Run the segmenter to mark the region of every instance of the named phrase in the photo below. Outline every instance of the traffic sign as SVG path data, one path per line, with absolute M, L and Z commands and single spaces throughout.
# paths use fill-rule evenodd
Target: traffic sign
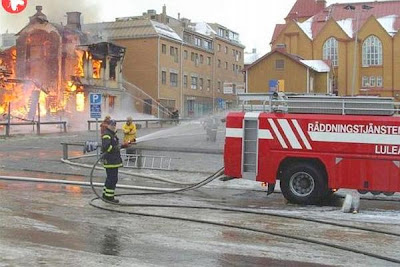
M 97 119 L 101 118 L 101 108 L 102 98 L 101 94 L 90 93 L 89 97 L 90 99 L 90 117 L 93 118 Z

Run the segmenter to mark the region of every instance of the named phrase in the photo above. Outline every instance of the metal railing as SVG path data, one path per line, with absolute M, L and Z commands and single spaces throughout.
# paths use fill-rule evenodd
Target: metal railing
M 164 124 L 171 123 L 178 123 L 182 121 L 187 121 L 190 119 L 134 119 L 133 122 L 136 123 L 145 123 L 145 127 L 147 128 L 149 127 L 149 123 L 153 123 L 158 125 L 162 128 Z M 90 120 L 88 120 L 88 131 L 92 131 L 92 129 L 91 125 L 94 124 L 96 125 L 96 123 L 101 124 L 102 121 Z M 127 121 L 125 120 L 114 120 L 118 123 L 124 123 Z
M 350 115 L 371 115 L 392 116 L 400 113 L 400 102 L 395 102 L 393 98 L 385 97 L 365 97 L 361 96 L 357 97 L 341 97 L 325 95 L 321 96 L 307 95 L 288 95 L 278 94 L 280 95 L 266 94 L 263 99 L 260 94 L 259 94 L 252 99 L 251 95 L 242 98 L 242 111 L 249 111 L 277 112 L 288 113 L 313 114 L 327 114 Z

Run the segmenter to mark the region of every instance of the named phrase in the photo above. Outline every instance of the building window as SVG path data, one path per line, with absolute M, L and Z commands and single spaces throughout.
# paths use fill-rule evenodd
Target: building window
M 162 44 L 162 53 L 165 54 L 166 54 L 166 52 L 167 48 L 165 44 Z
M 218 52 L 222 51 L 221 50 L 221 44 L 218 44 Z
M 363 76 L 362 79 L 362 87 L 364 88 L 369 87 L 369 77 L 367 76 Z
M 178 74 L 174 73 L 170 73 L 170 85 L 173 87 L 177 87 L 178 85 Z
M 195 43 L 196 46 L 200 46 L 201 48 L 201 42 L 202 44 L 201 40 L 202 41 L 200 38 L 196 37 L 194 37 Z
M 367 38 L 364 42 L 362 46 L 362 63 L 364 67 L 382 65 L 382 45 L 381 41 L 375 36 L 373 35 Z
M 211 65 L 211 57 L 207 57 L 207 65 Z
M 175 48 L 171 46 L 170 49 L 170 55 L 173 56 L 175 55 L 174 51 L 175 53 Z
M 218 59 L 218 68 L 222 67 L 221 66 L 221 61 L 222 60 Z
M 201 91 L 203 88 L 203 78 L 200 78 L 199 81 L 199 87 Z
M 333 66 L 338 66 L 338 43 L 336 39 L 332 37 L 331 37 L 324 43 L 323 48 L 323 59 L 325 60 L 329 60 L 332 62 Z
M 209 50 L 212 50 L 213 49 L 212 42 L 213 41 L 204 41 L 204 47 Z
M 191 61 L 195 61 L 196 57 L 195 58 L 195 53 L 193 52 L 191 52 Z
M 219 93 L 220 91 L 221 93 L 221 81 L 218 81 L 217 89 Z
M 198 78 L 193 76 L 191 78 L 191 89 L 197 89 L 198 87 Z
M 223 37 L 224 37 L 225 33 L 225 30 L 221 28 L 219 28 L 218 31 L 218 36 Z
M 210 91 L 211 85 L 211 81 L 209 78 L 207 81 L 207 91 Z
M 225 46 L 225 54 L 228 54 L 228 48 L 229 47 Z
M 376 79 L 376 85 L 378 88 L 382 88 L 383 86 L 383 81 L 382 76 L 377 76 Z
M 166 82 L 166 71 L 162 71 L 162 84 L 164 84 L 165 86 Z
M 284 60 L 280 59 L 278 60 L 276 60 L 275 63 L 275 68 L 278 70 L 283 70 L 284 68 Z
M 183 79 L 184 83 L 184 88 L 187 88 L 188 86 L 188 76 L 186 75 L 185 74 Z
M 228 62 L 225 62 L 225 69 L 228 70 Z
M 175 48 L 175 53 L 174 58 L 175 62 L 178 62 L 179 58 L 178 57 L 178 48 Z
M 369 86 L 371 87 L 375 87 L 376 86 L 375 79 L 376 79 L 375 76 L 370 76 L 369 82 Z
M 200 55 L 200 63 L 203 64 L 203 59 L 204 61 L 203 55 Z
M 235 71 L 235 64 L 232 64 L 232 71 Z
M 187 59 L 188 57 L 188 51 L 186 50 L 184 50 L 184 59 Z

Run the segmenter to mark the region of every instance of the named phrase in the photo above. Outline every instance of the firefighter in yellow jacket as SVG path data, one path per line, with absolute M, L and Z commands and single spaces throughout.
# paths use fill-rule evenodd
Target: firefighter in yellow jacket
M 124 134 L 124 145 L 128 145 L 135 142 L 136 140 L 136 126 L 134 122 L 133 124 L 132 117 L 129 117 L 128 116 L 127 121 L 122 127 Z

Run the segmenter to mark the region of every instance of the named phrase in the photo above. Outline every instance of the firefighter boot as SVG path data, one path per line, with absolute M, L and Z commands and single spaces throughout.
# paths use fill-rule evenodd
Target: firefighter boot
M 110 202 L 114 204 L 118 204 L 119 202 L 119 200 L 114 198 L 114 196 L 110 197 L 112 196 L 107 196 L 103 193 L 102 199 L 103 198 L 105 200 L 107 201 L 105 202 Z

